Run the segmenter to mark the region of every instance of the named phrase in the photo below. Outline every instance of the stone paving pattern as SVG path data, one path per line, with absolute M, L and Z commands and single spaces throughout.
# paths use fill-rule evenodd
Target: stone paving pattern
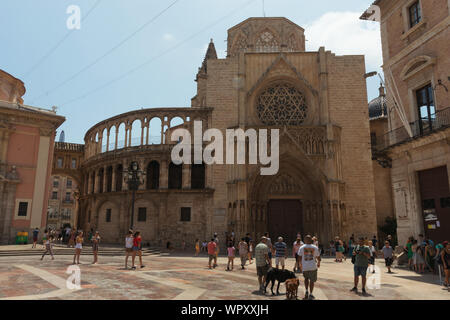
M 68 290 L 64 284 L 68 276 L 65 271 L 71 265 L 72 257 L 66 255 L 56 256 L 54 261 L 47 255 L 42 262 L 38 256 L 0 257 L 0 299 L 38 299 L 93 300 L 113 299 L 138 300 L 142 299 L 225 300 L 262 300 L 266 299 L 286 300 L 284 283 L 280 287 L 281 296 L 271 296 L 270 289 L 266 295 L 259 295 L 255 264 L 247 265 L 247 270 L 240 270 L 239 259 L 235 259 L 235 271 L 226 271 L 227 257 L 219 257 L 219 268 L 208 270 L 206 254 L 196 258 L 185 253 L 170 255 L 156 255 L 143 257 L 145 268 L 134 270 L 124 270 L 124 256 L 99 256 L 99 265 L 92 265 L 92 256 L 81 256 L 81 290 Z M 381 272 L 381 289 L 368 290 L 369 296 L 365 297 L 349 292 L 353 285 L 353 266 L 349 260 L 342 263 L 335 263 L 333 258 L 324 258 L 319 273 L 319 279 L 314 293 L 317 299 L 346 300 L 356 300 L 439 299 L 450 300 L 450 293 L 440 285 L 438 276 L 429 274 L 421 275 L 402 269 L 394 269 L 394 274 L 387 274 L 384 265 L 384 260 L 380 259 L 376 262 Z M 299 289 L 299 300 L 304 294 L 302 274 L 297 274 L 301 281 Z M 295 261 L 291 257 L 287 261 L 287 268 L 291 270 Z

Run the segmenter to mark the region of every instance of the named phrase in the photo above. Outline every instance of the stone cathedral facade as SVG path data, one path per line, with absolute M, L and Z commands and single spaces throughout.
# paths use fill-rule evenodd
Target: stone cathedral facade
M 324 245 L 336 235 L 347 238 L 351 235 L 370 237 L 377 233 L 373 169 L 372 165 L 364 57 L 358 55 L 338 56 L 322 47 L 317 51 L 305 51 L 304 29 L 285 18 L 250 18 L 228 30 L 227 58 L 218 59 L 212 40 L 196 78 L 197 91 L 189 108 L 158 108 L 136 110 L 107 119 L 93 126 L 85 135 L 84 159 L 73 175 L 80 187 L 78 227 L 87 230 L 93 228 L 100 231 L 105 242 L 121 242 L 131 223 L 131 193 L 127 188 L 127 169 L 132 161 L 137 161 L 141 170 L 141 184 L 136 194 L 134 217 L 134 227 L 142 232 L 145 241 L 155 245 L 170 241 L 176 245 L 183 240 L 191 244 L 196 238 L 208 240 L 215 231 L 223 240 L 226 233 L 234 232 L 239 238 L 249 231 L 255 238 L 268 231 L 273 239 L 281 234 L 288 242 L 295 241 L 296 232 L 316 234 Z M 170 133 L 175 128 L 192 129 L 195 120 L 203 122 L 203 129 L 216 128 L 225 133 L 226 129 L 280 129 L 280 164 L 278 174 L 270 176 L 261 176 L 259 165 L 193 164 L 174 165 L 171 161 L 171 151 L 175 143 L 170 141 Z M 54 153 L 56 158 L 64 156 L 62 151 Z

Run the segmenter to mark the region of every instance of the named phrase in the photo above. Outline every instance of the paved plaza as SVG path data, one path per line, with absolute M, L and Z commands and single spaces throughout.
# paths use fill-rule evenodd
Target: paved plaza
M 66 281 L 69 276 L 66 272 L 71 265 L 72 257 L 68 252 L 64 255 L 56 255 L 54 261 L 47 255 L 42 262 L 38 255 L 18 256 L 0 256 L 0 299 L 21 299 L 34 300 L 39 299 L 86 300 L 123 299 L 130 300 L 153 299 L 176 300 L 286 300 L 284 283 L 280 288 L 281 296 L 271 296 L 270 289 L 266 295 L 259 295 L 255 264 L 247 265 L 247 270 L 240 270 L 239 266 L 233 271 L 226 271 L 226 257 L 218 257 L 219 268 L 208 270 L 206 256 L 193 257 L 185 253 L 166 254 L 154 253 L 143 257 L 145 268 L 134 270 L 124 270 L 124 256 L 99 256 L 99 265 L 92 265 L 92 255 L 82 255 L 80 260 L 81 282 L 81 289 L 75 290 L 67 288 Z M 365 297 L 349 292 L 353 285 L 353 266 L 349 260 L 342 263 L 335 263 L 333 258 L 324 258 L 319 272 L 319 279 L 314 293 L 317 300 L 367 300 L 430 299 L 449 300 L 450 293 L 439 284 L 439 277 L 435 275 L 420 275 L 407 270 L 396 268 L 393 274 L 387 274 L 381 259 L 377 263 L 380 269 L 380 289 L 368 289 L 369 296 Z M 301 280 L 299 291 L 299 299 L 303 298 L 304 292 L 302 275 L 298 274 Z M 294 260 L 290 257 L 287 261 L 287 267 L 292 271 Z M 90 253 L 90 249 L 85 249 L 86 253 Z M 234 263 L 239 264 L 238 257 Z

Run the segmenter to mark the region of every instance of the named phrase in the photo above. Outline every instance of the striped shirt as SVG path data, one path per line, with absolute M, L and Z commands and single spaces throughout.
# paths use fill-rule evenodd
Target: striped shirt
M 284 257 L 286 256 L 286 252 L 287 246 L 285 242 L 276 242 L 274 246 L 275 248 L 275 256 L 278 257 Z

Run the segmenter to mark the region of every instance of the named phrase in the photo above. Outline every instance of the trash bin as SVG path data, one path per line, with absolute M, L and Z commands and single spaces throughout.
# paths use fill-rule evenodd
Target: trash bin
M 22 240 L 22 232 L 17 232 L 16 239 L 16 244 L 21 244 Z
M 28 244 L 28 239 L 29 235 L 28 232 L 24 232 L 23 235 L 23 242 L 24 244 Z

